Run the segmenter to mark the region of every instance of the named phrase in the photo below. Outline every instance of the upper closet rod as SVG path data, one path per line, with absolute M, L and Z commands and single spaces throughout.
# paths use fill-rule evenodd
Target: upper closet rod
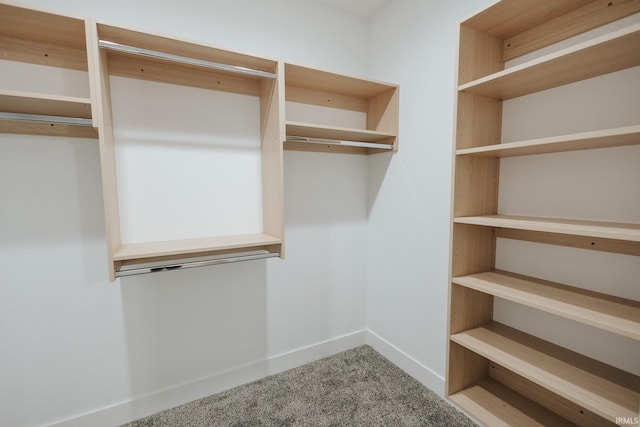
M 237 66 L 225 64 L 182 56 L 156 51 L 121 44 L 109 41 L 99 40 L 99 47 L 111 50 L 132 54 L 144 56 L 181 63 L 199 66 L 241 74 L 274 79 L 278 76 L 273 73 Z
M 177 263 L 152 267 L 143 267 L 117 271 L 115 273 L 115 277 L 123 277 L 173 270 L 215 265 L 262 259 L 277 257 L 281 256 L 279 252 L 265 252 L 263 253 L 257 253 L 224 257 L 198 261 L 194 261 L 182 263 Z
M 286 142 L 300 142 L 321 144 L 338 145 L 371 148 L 392 150 L 394 146 L 387 144 L 356 141 L 350 141 L 319 138 L 305 137 L 286 135 Z
M 82 118 L 59 116 L 32 114 L 5 112 L 0 112 L 0 120 L 16 120 L 21 121 L 42 122 L 60 124 L 67 124 L 81 126 L 92 126 L 92 120 L 88 118 Z

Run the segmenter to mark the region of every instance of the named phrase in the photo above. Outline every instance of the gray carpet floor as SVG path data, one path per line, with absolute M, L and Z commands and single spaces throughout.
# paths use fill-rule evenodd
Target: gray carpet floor
M 191 427 L 218 426 L 233 427 L 278 426 L 434 426 L 476 426 L 473 422 L 435 394 L 391 363 L 369 346 L 363 346 L 214 395 L 129 423 L 125 427 Z

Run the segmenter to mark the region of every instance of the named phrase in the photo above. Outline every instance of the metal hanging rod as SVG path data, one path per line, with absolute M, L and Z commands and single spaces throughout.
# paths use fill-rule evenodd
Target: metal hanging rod
M 233 255 L 227 257 L 181 263 L 177 263 L 159 266 L 134 268 L 115 272 L 115 277 L 123 277 L 174 270 L 216 265 L 271 258 L 280 256 L 280 252 L 265 252 L 265 253 L 242 255 Z
M 16 120 L 21 121 L 42 122 L 60 124 L 66 124 L 92 127 L 92 120 L 88 118 L 81 118 L 60 116 L 56 116 L 32 114 L 5 112 L 0 112 L 0 120 Z
M 111 50 L 149 57 L 198 66 L 226 71 L 241 74 L 274 79 L 278 76 L 277 74 L 248 68 L 244 67 L 225 64 L 177 55 L 141 48 L 121 44 L 103 40 L 98 40 L 99 47 Z
M 376 143 L 356 141 L 348 141 L 331 139 L 317 138 L 294 136 L 286 135 L 286 142 L 299 142 L 320 144 L 339 145 L 357 147 L 374 148 L 379 149 L 392 150 L 393 146 L 389 144 Z

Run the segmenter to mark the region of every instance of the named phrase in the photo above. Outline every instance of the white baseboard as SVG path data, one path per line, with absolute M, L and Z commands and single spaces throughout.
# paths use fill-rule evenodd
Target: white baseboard
M 219 374 L 146 395 L 133 398 L 133 399 L 50 424 L 56 427 L 111 427 L 126 423 L 198 399 L 290 369 L 366 344 L 368 340 L 368 330 L 362 330 L 270 357 L 266 360 L 260 361 Z
M 372 331 L 368 329 L 367 334 L 367 344 L 379 353 L 385 357 L 392 363 L 433 391 L 439 396 L 444 398 L 445 388 L 445 379 L 440 375 L 435 372 Z

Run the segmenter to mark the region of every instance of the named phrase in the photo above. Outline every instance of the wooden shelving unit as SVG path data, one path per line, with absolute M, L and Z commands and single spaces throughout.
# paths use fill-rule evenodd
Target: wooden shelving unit
M 284 220 L 282 162 L 282 134 L 284 123 L 280 114 L 282 110 L 282 72 L 277 62 L 197 44 L 98 23 L 93 28 L 90 58 L 98 95 L 96 101 L 103 117 L 100 127 L 100 142 L 111 281 L 126 266 L 161 261 L 178 261 L 191 257 L 237 253 L 242 250 L 250 251 L 261 250 L 283 256 Z M 254 234 L 231 236 L 210 236 L 194 239 L 128 244 L 121 243 L 114 142 L 109 81 L 111 75 L 255 96 L 260 98 L 260 120 L 262 140 L 263 234 Z
M 395 85 L 327 72 L 291 64 L 285 64 L 285 97 L 286 101 L 350 111 L 354 111 L 366 114 L 366 128 L 362 129 L 323 125 L 316 123 L 303 123 L 286 120 L 286 138 L 284 144 L 285 149 L 291 150 L 369 154 L 398 149 L 398 123 L 399 87 Z M 305 138 L 315 140 L 306 142 L 299 140 Z M 366 146 L 371 143 L 382 146 Z
M 453 200 L 446 394 L 456 404 L 485 425 L 573 425 L 590 426 L 615 425 L 617 417 L 637 417 L 640 406 L 640 377 L 573 352 L 493 321 L 494 298 L 500 298 L 635 340 L 640 340 L 640 302 L 582 289 L 579 284 L 567 285 L 495 270 L 496 238 L 504 238 L 640 256 L 640 224 L 504 215 L 498 213 L 498 192 L 500 177 L 500 158 L 640 144 L 640 124 L 501 144 L 502 101 L 640 65 L 640 25 L 632 25 L 505 69 L 505 62 L 640 11 L 639 2 L 607 2 L 587 0 L 503 0 L 461 23 L 460 33 Z
M 283 149 L 366 154 L 398 150 L 398 86 L 284 63 L 165 36 L 99 23 L 92 19 L 82 19 L 0 3 L 0 48 L 2 59 L 88 72 L 90 98 L 84 98 L 32 92 L 22 92 L 0 87 L 0 132 L 7 133 L 70 137 L 98 138 L 99 142 L 104 204 L 109 277 L 111 281 L 126 267 L 144 271 L 146 265 L 167 263 L 173 268 L 183 260 L 204 257 L 219 257 L 229 254 L 238 259 L 240 252 L 263 252 L 264 257 L 284 255 L 284 218 Z M 260 105 L 261 164 L 263 233 L 241 235 L 203 236 L 193 239 L 142 242 L 135 244 L 122 244 L 110 79 L 115 76 L 257 97 Z M 366 114 L 366 125 L 362 129 L 285 120 L 285 100 L 293 102 Z
M 3 60 L 22 62 L 83 71 L 87 71 L 87 47 L 85 34 L 86 30 L 85 20 L 6 4 L 0 4 L 0 48 Z M 97 138 L 97 133 L 92 116 L 90 99 L 61 96 L 51 94 L 19 92 L 0 88 L 0 133 L 7 133 L 90 138 Z

